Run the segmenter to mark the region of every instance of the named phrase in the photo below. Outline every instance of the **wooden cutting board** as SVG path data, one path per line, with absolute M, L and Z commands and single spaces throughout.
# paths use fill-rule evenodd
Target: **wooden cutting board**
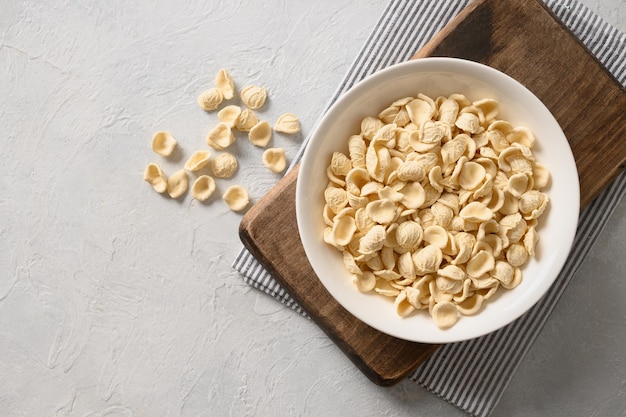
M 585 207 L 599 192 L 625 168 L 626 154 L 626 92 L 540 0 L 479 0 L 472 3 L 416 54 L 414 58 L 433 56 L 459 57 L 487 64 L 508 74 L 522 83 L 539 97 L 556 117 L 571 145 L 579 172 L 581 192 L 581 207 Z M 355 318 L 337 303 L 324 288 L 307 261 L 298 233 L 295 211 L 296 168 L 282 179 L 273 189 L 246 213 L 240 225 L 240 238 L 249 250 L 365 375 L 377 384 L 387 386 L 395 384 L 413 372 L 438 346 L 404 341 L 379 332 Z

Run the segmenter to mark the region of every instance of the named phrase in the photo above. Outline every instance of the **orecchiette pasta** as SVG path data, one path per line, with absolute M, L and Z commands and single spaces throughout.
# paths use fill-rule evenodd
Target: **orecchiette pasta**
M 405 317 L 418 310 L 428 310 L 436 325 L 443 329 L 452 327 L 461 316 L 477 314 L 499 288 L 512 289 L 522 282 L 522 268 L 535 253 L 538 240 L 537 221 L 549 203 L 549 196 L 542 190 L 549 184 L 550 174 L 547 168 L 536 161 L 532 149 L 536 139 L 530 130 L 498 119 L 499 103 L 489 98 L 472 102 L 462 94 L 433 98 L 420 94 L 397 100 L 375 117 L 369 116 L 362 119 L 359 133 L 348 137 L 347 152 L 334 152 L 327 169 L 328 184 L 324 194 L 324 221 L 327 226 L 323 240 L 343 253 L 344 263 L 359 291 L 372 291 L 394 299 L 394 307 L 399 315 Z

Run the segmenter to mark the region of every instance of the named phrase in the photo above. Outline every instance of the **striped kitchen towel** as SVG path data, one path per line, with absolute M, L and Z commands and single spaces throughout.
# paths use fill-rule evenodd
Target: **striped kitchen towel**
M 578 230 L 569 259 L 548 293 L 527 313 L 513 323 L 493 333 L 469 341 L 444 345 L 422 364 L 410 378 L 430 391 L 474 416 L 487 417 L 496 405 L 519 364 L 538 335 L 572 277 L 580 266 L 615 208 L 626 191 L 626 173 L 622 173 L 598 198 L 581 213 Z M 391 0 L 330 102 L 329 106 L 352 86 L 365 77 L 392 64 L 406 61 L 467 5 L 471 0 L 419 1 L 406 0 Z M 563 23 L 575 34 L 622 85 L 626 85 L 626 35 L 613 27 L 576 1 L 546 0 L 546 4 Z M 255 259 L 247 250 L 243 248 L 233 264 L 247 283 L 269 294 L 300 313 L 306 314 L 289 295 Z M 306 145 L 306 140 L 290 166 L 294 167 L 299 162 Z

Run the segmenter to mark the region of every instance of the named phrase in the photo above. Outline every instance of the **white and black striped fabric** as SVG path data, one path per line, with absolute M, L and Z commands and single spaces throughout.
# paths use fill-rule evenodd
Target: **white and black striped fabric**
M 578 230 L 571 253 L 566 264 L 548 293 L 527 313 L 513 323 L 493 333 L 469 341 L 444 345 L 421 366 L 410 378 L 430 391 L 474 416 L 484 417 L 489 415 L 497 403 L 522 359 L 536 338 L 572 277 L 580 266 L 617 205 L 626 192 L 626 173 L 622 173 L 596 200 L 581 213 Z M 418 1 L 410 0 L 391 0 L 329 104 L 333 102 L 353 85 L 365 77 L 387 66 L 407 60 L 468 4 L 469 0 Z M 587 47 L 621 84 L 626 86 L 626 35 L 610 25 L 577 1 L 546 0 L 546 4 L 554 13 Z M 243 249 L 232 266 L 239 271 L 246 282 L 274 297 L 302 314 L 307 315 L 290 296 L 254 258 L 247 250 Z M 306 141 L 291 165 L 299 163 Z

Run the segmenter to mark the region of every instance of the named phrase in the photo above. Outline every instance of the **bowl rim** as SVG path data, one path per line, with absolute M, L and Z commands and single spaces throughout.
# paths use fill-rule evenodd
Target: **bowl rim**
M 466 59 L 443 57 L 429 57 L 411 60 L 389 66 L 366 77 L 351 87 L 332 104 L 315 126 L 307 142 L 302 156 L 299 173 L 296 182 L 296 215 L 299 235 L 306 254 L 313 270 L 322 284 L 334 299 L 349 312 L 361 321 L 382 332 L 401 339 L 425 343 L 446 343 L 472 339 L 493 332 L 515 320 L 535 305 L 554 283 L 565 263 L 573 243 L 577 227 L 580 206 L 579 181 L 575 162 L 568 141 L 558 123 L 547 107 L 525 86 L 510 76 L 492 67 Z M 304 202 L 307 191 L 304 186 L 304 178 L 311 175 L 310 166 L 315 155 L 315 146 L 320 140 L 321 133 L 331 123 L 336 112 L 352 102 L 371 86 L 377 85 L 380 80 L 400 74 L 410 69 L 420 72 L 456 72 L 461 69 L 468 70 L 473 74 L 477 71 L 483 72 L 485 77 L 496 77 L 513 85 L 536 105 L 553 126 L 561 134 L 558 140 L 566 142 L 569 151 L 567 155 L 563 155 L 566 167 L 570 174 L 575 173 L 570 180 L 573 195 L 569 206 L 575 215 L 569 215 L 568 221 L 571 226 L 563 233 L 561 241 L 564 247 L 555 261 L 558 265 L 555 272 L 543 284 L 539 293 L 535 291 L 522 308 L 487 327 L 461 336 L 444 331 L 439 335 L 425 337 L 418 332 L 414 335 L 406 335 L 380 325 L 369 320 L 349 305 L 341 301 L 341 294 L 337 294 L 328 286 L 315 261 L 315 249 L 303 225 L 307 212 L 307 208 Z M 318 244 L 326 245 L 320 237 Z

